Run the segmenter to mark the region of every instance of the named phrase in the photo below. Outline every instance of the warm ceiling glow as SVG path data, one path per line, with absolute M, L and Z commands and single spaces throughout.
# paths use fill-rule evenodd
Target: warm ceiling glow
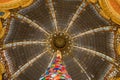
M 13 0 L 0 0 L 0 3 L 3 3 L 8 2 Z

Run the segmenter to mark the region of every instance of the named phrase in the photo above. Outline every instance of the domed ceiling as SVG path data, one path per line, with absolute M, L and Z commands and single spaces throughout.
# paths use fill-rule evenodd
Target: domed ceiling
M 39 80 L 40 76 L 44 73 L 48 66 L 51 61 L 52 57 L 57 50 L 61 51 L 63 59 L 63 61 L 66 66 L 68 72 L 71 76 L 72 80 L 113 80 L 113 77 L 119 76 L 119 53 L 118 55 L 119 49 L 119 22 L 117 17 L 115 18 L 107 14 L 103 6 L 104 1 L 90 0 L 89 1 L 85 0 L 36 0 L 32 2 L 32 0 L 27 0 L 30 4 L 27 3 L 25 8 L 25 1 L 23 6 L 19 7 L 17 5 L 14 9 L 10 8 L 3 9 L 0 14 L 4 13 L 10 17 L 5 18 L 1 17 L 1 21 L 5 30 L 5 34 L 1 41 L 1 54 L 2 62 L 5 66 L 6 71 L 3 75 L 3 80 L 6 80 L 7 77 L 11 80 Z M 8 0 L 9 2 L 12 0 Z M 111 13 L 110 11 L 109 9 L 109 13 Z M 106 2 L 109 1 L 105 0 Z M 0 3 L 4 2 L 1 1 Z M 23 2 L 18 2 L 21 3 Z M 2 10 L 1 6 L 0 7 Z M 115 14 L 110 14 L 113 15 Z

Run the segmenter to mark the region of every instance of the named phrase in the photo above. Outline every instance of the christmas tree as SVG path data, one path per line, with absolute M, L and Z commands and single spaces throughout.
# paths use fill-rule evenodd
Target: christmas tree
M 61 52 L 59 51 L 55 52 L 57 53 L 53 53 L 56 55 L 52 61 L 49 65 L 45 73 L 41 76 L 39 80 L 72 80 L 70 75 L 68 73 L 64 64 L 62 60 Z

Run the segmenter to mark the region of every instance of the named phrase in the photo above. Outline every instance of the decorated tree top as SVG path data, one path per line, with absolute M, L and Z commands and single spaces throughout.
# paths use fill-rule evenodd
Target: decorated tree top
M 70 75 L 68 73 L 64 64 L 62 60 L 61 52 L 59 51 L 58 51 L 54 54 L 56 54 L 55 58 L 54 58 L 48 67 L 46 71 L 41 77 L 39 80 L 72 80 Z

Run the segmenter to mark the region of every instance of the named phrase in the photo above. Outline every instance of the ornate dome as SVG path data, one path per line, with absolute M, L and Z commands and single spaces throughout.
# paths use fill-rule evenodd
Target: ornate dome
M 8 72 L 7 70 L 6 74 L 8 77 L 9 75 L 11 80 L 39 80 L 40 76 L 44 73 L 48 66 L 51 61 L 52 57 L 57 50 L 61 51 L 63 59 L 63 61 L 66 66 L 68 72 L 73 80 L 102 80 L 106 79 L 110 80 L 111 76 L 108 74 L 112 74 L 110 72 L 114 71 L 118 71 L 119 62 L 117 61 L 118 57 L 117 58 L 118 55 L 115 48 L 117 43 L 115 38 L 118 38 L 116 31 L 117 31 L 118 27 L 116 27 L 117 24 L 114 23 L 109 20 L 105 19 L 99 12 L 98 7 L 100 7 L 99 5 L 90 3 L 89 1 L 83 0 L 53 0 L 55 1 L 49 0 L 35 0 L 31 5 L 25 8 L 23 8 L 11 10 L 10 18 L 5 20 L 7 21 L 3 23 L 7 23 L 11 26 L 5 28 L 9 31 L 5 33 L 7 34 L 3 40 L 3 43 L 1 47 L 2 53 L 4 54 L 6 62 L 8 67 Z

